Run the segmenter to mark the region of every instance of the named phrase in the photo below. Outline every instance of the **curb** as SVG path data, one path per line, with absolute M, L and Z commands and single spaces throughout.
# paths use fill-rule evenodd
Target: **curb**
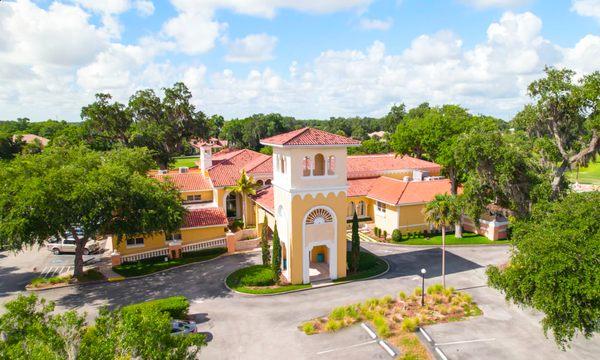
M 390 246 L 394 247 L 415 248 L 423 248 L 427 249 L 434 248 L 441 248 L 443 245 L 418 245 L 402 244 L 394 243 L 372 242 L 367 243 L 369 244 L 373 244 L 376 246 Z M 460 248 L 475 248 L 498 247 L 508 247 L 512 245 L 511 243 L 503 243 L 501 244 L 454 244 L 450 245 L 446 244 L 445 247 L 447 248 L 451 247 Z
M 231 291 L 238 294 L 253 297 L 274 296 L 287 294 L 306 291 L 312 290 L 316 290 L 329 287 L 351 283 L 364 281 L 369 280 L 380 277 L 386 274 L 390 271 L 391 267 L 389 263 L 384 259 L 378 256 L 388 266 L 384 272 L 366 278 L 336 282 L 328 283 L 323 285 L 317 286 L 313 286 L 305 288 L 274 293 L 266 294 L 254 294 L 242 292 L 235 290 L 231 288 L 227 285 L 227 280 L 233 272 L 227 275 L 223 282 L 226 288 Z
M 52 287 L 42 288 L 29 288 L 25 286 L 25 291 L 41 291 L 50 290 L 69 287 L 74 287 L 84 285 L 93 285 L 103 283 L 113 283 L 144 278 L 151 276 L 156 275 L 167 272 L 172 270 L 179 269 L 193 265 L 197 264 L 210 262 L 218 259 L 225 256 L 229 256 L 234 255 L 239 253 L 237 252 L 235 253 L 224 253 L 214 258 L 202 261 L 185 264 L 173 267 L 148 274 L 131 277 L 120 276 L 107 278 L 106 280 L 99 280 L 81 283 L 64 284 Z M 252 251 L 246 251 L 244 252 L 238 252 L 241 253 L 246 253 Z

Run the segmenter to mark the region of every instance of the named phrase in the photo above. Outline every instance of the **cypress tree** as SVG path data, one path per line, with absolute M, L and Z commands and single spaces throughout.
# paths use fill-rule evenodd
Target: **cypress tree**
M 351 259 L 351 272 L 357 273 L 358 271 L 360 255 L 360 240 L 358 230 L 359 225 L 358 222 L 358 218 L 356 212 L 354 212 L 352 223 L 352 236 Z
M 265 214 L 263 222 L 263 227 L 261 233 L 261 242 L 260 242 L 262 253 L 262 262 L 264 266 L 269 266 L 271 261 L 270 254 L 270 248 L 267 237 L 268 231 L 268 227 L 267 218 L 266 214 Z
M 274 272 L 274 277 L 276 282 L 279 282 L 279 278 L 281 273 L 281 260 L 282 262 L 281 246 L 279 238 L 277 229 L 277 225 L 275 223 L 273 234 L 273 249 L 272 264 L 272 268 Z

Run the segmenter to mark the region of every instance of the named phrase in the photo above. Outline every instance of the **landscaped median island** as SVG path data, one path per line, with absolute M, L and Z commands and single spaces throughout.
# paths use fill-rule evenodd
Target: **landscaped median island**
M 301 284 L 297 285 L 281 283 L 276 283 L 275 279 L 276 277 L 271 266 L 259 265 L 254 265 L 237 270 L 230 274 L 226 279 L 226 283 L 228 287 L 236 291 L 244 293 L 261 295 L 266 294 L 273 294 L 303 289 L 312 287 L 312 284 Z M 379 257 L 368 252 L 360 252 L 359 272 L 332 281 L 335 283 L 363 279 L 378 275 L 384 272 L 388 269 L 387 263 Z M 350 261 L 350 252 L 348 252 L 347 260 Z
M 32 289 L 41 289 L 48 288 L 70 284 L 85 283 L 87 282 L 105 280 L 104 276 L 98 271 L 94 269 L 89 269 L 83 273 L 80 277 L 76 278 L 71 275 L 58 276 L 45 278 L 40 277 L 32 279 L 30 283 L 25 288 Z
M 380 242 L 388 242 L 393 244 L 410 245 L 431 245 L 433 246 L 442 245 L 442 236 L 439 234 L 435 234 L 420 232 L 412 232 L 404 233 L 400 232 L 400 236 L 392 234 L 387 235 L 386 239 L 378 236 L 373 233 L 369 233 L 368 236 Z M 505 239 L 499 240 L 491 240 L 484 236 L 468 232 L 463 232 L 462 238 L 456 238 L 454 234 L 447 234 L 445 239 L 446 245 L 486 245 L 509 244 L 510 240 Z
M 401 359 L 432 359 L 427 350 L 414 333 L 420 326 L 460 320 L 470 317 L 481 315 L 481 311 L 468 293 L 456 291 L 452 288 L 443 288 L 441 283 L 428 287 L 424 298 L 426 303 L 421 307 L 421 288 L 416 288 L 410 296 L 401 291 L 397 297 L 387 296 L 380 298 L 371 298 L 364 302 L 336 308 L 327 316 L 314 319 L 300 325 L 300 330 L 309 335 L 335 331 L 362 322 L 370 322 L 379 336 L 390 342 L 401 351 Z
M 175 267 L 191 263 L 209 260 L 217 257 L 227 252 L 227 248 L 212 248 L 193 252 L 182 253 L 181 258 L 175 259 L 168 259 L 166 262 L 164 257 L 153 258 L 141 260 L 133 263 L 126 263 L 112 267 L 113 271 L 124 277 L 132 277 L 145 275 L 153 273 Z

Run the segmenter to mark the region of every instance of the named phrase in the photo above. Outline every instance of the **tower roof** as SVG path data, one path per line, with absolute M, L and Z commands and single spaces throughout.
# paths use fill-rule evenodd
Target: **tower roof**
M 261 144 L 265 145 L 280 146 L 341 146 L 356 146 L 360 145 L 360 141 L 352 139 L 347 137 L 334 134 L 321 130 L 307 127 L 286 133 L 277 135 L 261 140 Z

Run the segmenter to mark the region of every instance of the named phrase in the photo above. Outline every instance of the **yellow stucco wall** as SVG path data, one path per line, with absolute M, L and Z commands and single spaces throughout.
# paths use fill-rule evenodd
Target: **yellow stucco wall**
M 141 252 L 144 252 L 163 248 L 167 246 L 165 239 L 165 234 L 161 232 L 157 233 L 140 236 L 133 236 L 133 238 L 140 237 L 144 237 L 144 246 L 127 247 L 125 238 L 119 243 L 117 245 L 117 239 L 113 236 L 113 248 L 117 250 L 121 255 L 129 255 Z
M 374 209 L 374 226 L 375 226 L 387 232 L 390 237 L 394 229 L 398 228 L 399 224 L 399 216 L 397 207 L 385 203 L 385 213 L 381 213 Z M 374 206 L 376 207 L 376 202 Z
M 201 197 L 201 201 L 212 201 L 213 199 L 213 190 L 204 190 L 202 191 L 197 191 L 181 192 L 180 195 L 182 200 L 185 201 L 187 200 L 187 196 L 196 195 L 200 195 Z
M 359 201 L 364 201 L 366 210 L 365 216 L 368 217 L 373 218 L 374 214 L 374 210 L 373 206 L 374 202 L 373 200 L 368 198 L 365 196 L 356 196 L 352 197 L 347 197 L 347 208 L 348 210 L 348 205 L 353 201 L 356 207 L 361 202 Z
M 291 249 L 290 247 L 291 260 L 289 265 L 290 279 L 293 284 L 301 284 L 303 281 L 303 223 L 305 215 L 312 209 L 319 206 L 326 206 L 332 209 L 337 219 L 337 266 L 338 278 L 345 277 L 347 264 L 346 259 L 347 253 L 345 223 L 347 202 L 345 192 L 341 191 L 337 193 L 330 192 L 327 196 L 320 194 L 315 197 L 310 194 L 304 196 L 298 195 L 294 195 L 291 204 L 291 212 L 288 217 L 289 221 L 289 232 L 291 236 Z
M 193 228 L 180 230 L 182 239 L 182 243 L 183 245 L 221 238 L 225 238 L 225 226 L 217 226 L 215 227 Z
M 421 231 L 429 228 L 425 221 L 424 214 L 423 215 L 424 204 L 418 204 L 414 205 L 399 206 L 400 214 L 400 220 L 399 227 L 402 233 L 417 231 Z

